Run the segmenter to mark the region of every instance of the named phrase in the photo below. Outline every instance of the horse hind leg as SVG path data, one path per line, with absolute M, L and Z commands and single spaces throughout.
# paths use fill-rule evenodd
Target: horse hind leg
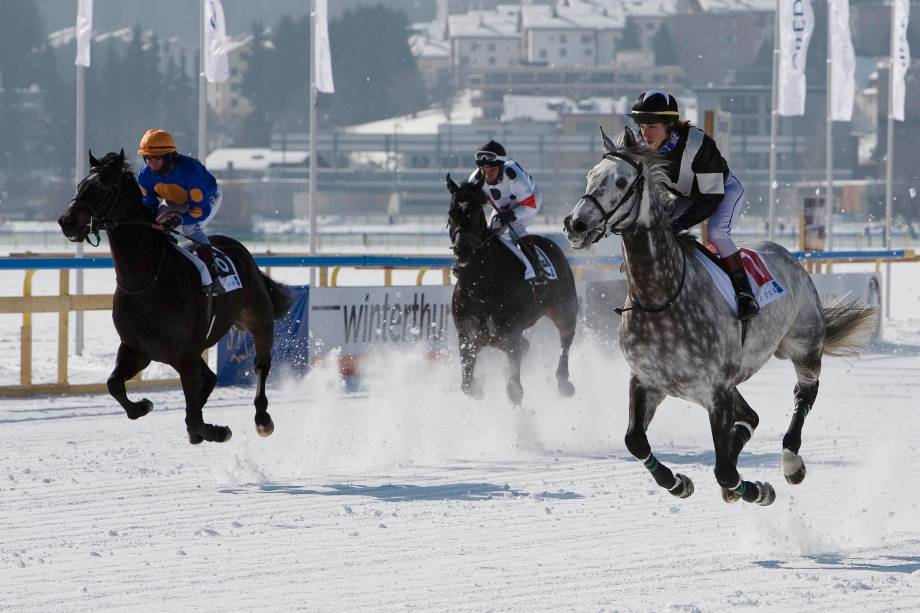
M 799 484 L 804 480 L 806 472 L 804 461 L 799 454 L 804 423 L 815 401 L 818 391 L 819 383 L 818 379 L 821 367 L 821 350 L 816 349 L 803 356 L 792 358 L 798 381 L 794 389 L 795 406 L 789 426 L 783 438 L 783 445 L 782 463 L 784 476 L 789 484 Z
M 563 397 L 568 398 L 573 396 L 575 392 L 575 387 L 569 379 L 569 351 L 574 338 L 577 318 L 577 310 L 549 307 L 545 314 L 553 321 L 559 333 L 561 349 L 556 371 L 558 393 Z
M 272 361 L 271 356 L 274 337 L 273 327 L 269 327 L 253 334 L 255 349 L 254 368 L 258 377 L 254 401 L 256 430 L 260 437 L 269 437 L 274 432 L 274 425 L 271 417 L 267 410 L 268 402 L 265 391 L 266 381 L 270 371 Z
M 202 413 L 204 392 L 207 388 L 205 372 L 211 372 L 199 354 L 194 357 L 182 362 L 177 369 L 179 373 L 186 402 L 186 426 L 190 444 L 198 444 L 203 441 L 218 442 L 225 442 L 231 439 L 232 433 L 228 427 L 209 424 L 204 422 Z
M 641 461 L 658 485 L 666 489 L 673 495 L 679 498 L 688 498 L 694 491 L 693 482 L 686 476 L 674 473 L 657 459 L 652 453 L 646 432 L 649 425 L 659 404 L 663 401 L 665 394 L 657 390 L 649 388 L 641 384 L 634 374 L 630 379 L 629 392 L 629 422 L 625 438 L 626 447 L 635 457 Z
M 145 397 L 138 402 L 132 402 L 127 396 L 125 382 L 133 377 L 150 363 L 150 358 L 122 342 L 117 350 L 116 365 L 107 381 L 107 387 L 109 392 L 119 403 L 125 411 L 129 419 L 135 420 L 149 413 L 153 407 L 152 402 Z

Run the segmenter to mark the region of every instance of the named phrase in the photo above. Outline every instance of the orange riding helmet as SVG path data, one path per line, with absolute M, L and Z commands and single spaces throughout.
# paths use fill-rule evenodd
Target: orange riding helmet
M 176 153 L 177 149 L 173 138 L 168 131 L 158 128 L 147 130 L 141 139 L 139 144 L 138 155 L 143 157 L 152 156 L 159 156 L 171 153 Z

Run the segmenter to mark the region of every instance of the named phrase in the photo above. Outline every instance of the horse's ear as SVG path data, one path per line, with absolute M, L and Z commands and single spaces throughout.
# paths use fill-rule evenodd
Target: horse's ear
M 125 158 L 125 153 L 123 147 L 119 153 L 115 160 L 117 168 L 121 170 L 124 166 Z
M 101 162 L 93 156 L 93 155 L 90 149 L 89 152 L 89 157 L 90 167 L 93 168 L 100 166 L 101 166 Z
M 446 176 L 446 182 L 447 190 L 453 195 L 459 190 L 459 186 L 454 182 L 449 173 Z
M 623 143 L 623 147 L 631 147 L 637 145 L 637 140 L 632 130 L 628 126 L 624 128 Z
M 610 154 L 615 152 L 617 148 L 615 144 L 607 135 L 602 126 L 599 126 L 602 138 L 605 154 Z

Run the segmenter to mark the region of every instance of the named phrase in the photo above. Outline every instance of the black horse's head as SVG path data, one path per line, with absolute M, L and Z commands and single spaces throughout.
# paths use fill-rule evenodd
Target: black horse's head
M 461 185 L 457 185 L 448 174 L 446 178 L 447 189 L 451 195 L 451 202 L 448 214 L 448 227 L 451 239 L 452 249 L 457 259 L 457 266 L 462 267 L 467 265 L 472 257 L 480 249 L 488 234 L 488 229 L 483 207 L 487 203 L 486 196 L 482 190 L 484 178 L 474 183 L 464 181 Z
M 96 235 L 110 224 L 133 219 L 143 219 L 148 215 L 141 201 L 141 193 L 129 164 L 125 160 L 124 149 L 118 153 L 110 152 L 100 160 L 96 159 L 90 151 L 90 173 L 78 184 L 76 195 L 58 221 L 65 237 L 72 242 L 82 242 L 92 235 Z

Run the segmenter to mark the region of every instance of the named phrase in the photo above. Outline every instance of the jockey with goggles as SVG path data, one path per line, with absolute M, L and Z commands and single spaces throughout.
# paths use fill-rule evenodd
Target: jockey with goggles
M 740 251 L 731 237 L 731 232 L 740 212 L 744 190 L 741 184 L 731 171 L 713 139 L 698 128 L 680 120 L 678 103 L 671 94 L 659 90 L 649 90 L 639 95 L 629 115 L 639 126 L 642 141 L 662 154 L 668 161 L 669 189 L 677 196 L 671 219 L 672 229 L 676 232 L 684 231 L 707 219 L 708 238 L 717 249 L 724 267 L 729 273 L 736 295 L 739 319 L 745 321 L 755 317 L 759 309 L 742 263 Z
M 146 162 L 137 177 L 143 196 L 143 201 L 157 223 L 167 229 L 175 229 L 193 243 L 195 252 L 207 268 L 202 272 L 205 282 L 203 289 L 207 295 L 219 295 L 225 291 L 219 280 L 220 275 L 209 239 L 204 230 L 205 225 L 213 218 L 221 204 L 221 192 L 213 175 L 195 158 L 178 153 L 173 137 L 167 131 L 160 129 L 150 129 L 142 136 L 137 153 Z
M 542 192 L 532 177 L 516 162 L 508 157 L 503 146 L 495 141 L 491 140 L 477 150 L 474 157 L 477 168 L 470 176 L 469 182 L 485 181 L 482 189 L 492 206 L 492 212 L 489 221 L 489 228 L 500 233 L 499 239 L 521 260 L 525 268 L 525 279 L 537 285 L 547 282 L 548 278 L 538 257 L 529 243 L 522 243 L 520 239 L 528 235 L 527 227 L 537 216 L 542 200 Z

